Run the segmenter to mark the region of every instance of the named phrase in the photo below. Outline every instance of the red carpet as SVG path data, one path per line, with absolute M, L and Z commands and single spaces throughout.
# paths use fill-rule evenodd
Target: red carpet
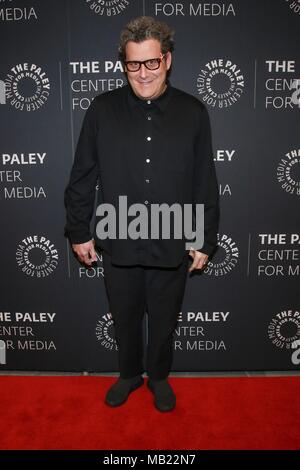
M 300 377 L 240 378 L 169 378 L 177 394 L 177 409 L 170 413 L 162 414 L 153 407 L 151 393 L 145 385 L 130 396 L 127 403 L 119 408 L 111 409 L 102 402 L 107 388 L 115 381 L 114 377 L 53 376 L 49 377 L 13 376 L 0 376 L 0 410 L 1 414 L 0 435 L 0 449 L 112 449 L 151 449 L 155 450 L 200 449 L 300 449 L 300 435 L 299 431 L 300 415 Z

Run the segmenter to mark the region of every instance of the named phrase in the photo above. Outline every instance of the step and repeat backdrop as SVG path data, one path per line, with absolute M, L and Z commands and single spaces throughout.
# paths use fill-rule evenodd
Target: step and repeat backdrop
M 182 309 L 174 336 L 174 371 L 300 370 L 300 310 L 299 306 L 300 224 L 299 216 L 300 182 L 299 112 L 300 102 L 300 59 L 299 54 L 300 2 L 295 0 L 172 1 L 131 0 L 0 0 L 1 65 L 0 74 L 0 188 L 1 222 L 0 371 L 80 371 L 117 372 L 117 350 L 104 285 L 104 272 L 101 259 L 90 271 L 78 263 L 64 235 L 65 213 L 63 199 L 84 114 L 95 96 L 124 85 L 126 81 L 117 52 L 120 30 L 133 17 L 148 15 L 167 22 L 176 30 L 176 43 L 170 80 L 172 85 L 193 95 L 206 104 L 211 120 L 213 139 L 213 156 L 217 171 L 221 204 L 221 215 L 218 249 L 204 273 L 189 275 Z M 147 317 L 143 334 L 147 337 Z

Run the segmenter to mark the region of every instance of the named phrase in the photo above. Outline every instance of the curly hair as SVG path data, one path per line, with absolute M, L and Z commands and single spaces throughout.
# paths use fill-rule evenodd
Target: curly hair
M 168 51 L 172 52 L 174 49 L 174 32 L 166 23 L 158 21 L 151 17 L 147 16 L 141 16 L 129 22 L 122 30 L 120 35 L 119 52 L 121 60 L 125 61 L 126 55 L 126 46 L 129 41 L 137 42 L 138 43 L 150 39 L 155 39 L 159 41 L 161 45 L 161 50 L 163 54 L 167 53 Z

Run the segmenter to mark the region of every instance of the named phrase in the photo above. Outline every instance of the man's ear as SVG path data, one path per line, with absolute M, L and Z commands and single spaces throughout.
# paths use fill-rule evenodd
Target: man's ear
M 172 61 L 172 53 L 169 51 L 168 51 L 165 56 L 166 63 L 167 69 L 168 70 L 170 69 Z

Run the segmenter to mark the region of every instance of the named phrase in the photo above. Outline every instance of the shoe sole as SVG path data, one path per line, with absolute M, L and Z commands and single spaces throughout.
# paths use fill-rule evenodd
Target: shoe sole
M 144 380 L 142 377 L 135 385 L 131 387 L 129 392 L 127 396 L 123 401 L 116 404 L 112 404 L 105 400 L 105 402 L 108 406 L 112 407 L 116 407 L 120 406 L 126 402 L 130 394 L 134 391 L 140 387 L 144 384 Z

